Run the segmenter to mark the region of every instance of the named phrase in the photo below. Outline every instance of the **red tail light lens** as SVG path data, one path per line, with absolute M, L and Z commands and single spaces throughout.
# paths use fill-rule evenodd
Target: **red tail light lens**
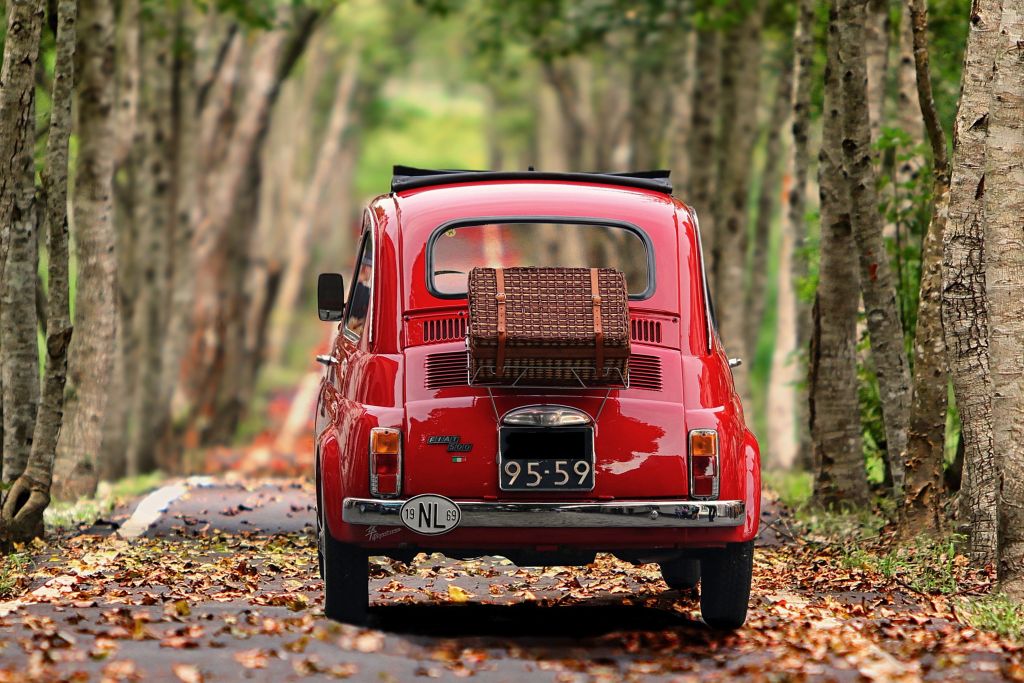
M 370 434 L 370 486 L 371 494 L 385 496 L 398 496 L 401 491 L 401 435 L 399 430 L 387 428 L 373 428 Z
M 718 436 L 715 430 L 692 430 L 689 435 L 690 477 L 690 492 L 692 497 L 703 499 L 716 499 L 719 494 L 719 455 Z

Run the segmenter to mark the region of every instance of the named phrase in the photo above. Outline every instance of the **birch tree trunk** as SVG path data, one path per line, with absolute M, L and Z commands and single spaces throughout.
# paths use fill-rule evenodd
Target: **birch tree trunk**
M 860 263 L 861 286 L 871 343 L 871 356 L 878 379 L 886 438 L 886 463 L 897 501 L 903 497 L 904 467 L 911 396 L 910 373 L 906 353 L 894 278 L 883 238 L 883 223 L 878 208 L 878 195 L 872 158 L 870 121 L 866 95 L 868 83 L 864 50 L 864 0 L 839 0 L 839 58 L 842 68 L 843 112 L 842 117 L 844 164 L 850 196 L 850 215 Z
M 81 0 L 79 23 L 83 28 L 78 43 L 79 63 L 82 67 L 78 97 L 78 150 L 74 192 L 74 226 L 78 268 L 75 313 L 75 334 L 69 350 L 68 375 L 70 386 L 66 401 L 64 423 L 58 443 L 55 467 L 54 495 L 59 498 L 72 499 L 93 494 L 96 489 L 103 424 L 114 360 L 116 313 L 114 233 L 111 212 L 114 149 L 110 142 L 114 133 L 114 80 L 109 77 L 115 71 L 114 10 L 112 0 Z
M 866 0 L 867 4 L 863 29 L 863 47 L 867 82 L 866 93 L 868 114 L 870 123 L 870 140 L 873 144 L 879 139 L 884 118 L 889 60 L 890 34 L 889 0 Z
M 843 102 L 840 80 L 837 15 L 834 5 L 830 13 L 827 59 L 824 80 L 823 140 L 819 160 L 819 178 L 821 213 L 820 263 L 818 289 L 813 314 L 814 321 L 809 360 L 809 412 L 814 461 L 814 499 L 823 506 L 866 503 L 869 495 L 863 459 L 857 390 L 856 325 L 858 305 L 858 271 L 850 217 L 849 196 L 843 177 L 841 113 Z
M 745 331 L 747 348 L 752 360 L 756 357 L 758 340 L 763 321 L 766 302 L 766 284 L 771 231 L 779 204 L 785 156 L 783 152 L 783 131 L 791 113 L 793 57 L 787 51 L 781 63 L 773 101 L 766 127 L 765 158 L 762 170 L 757 205 L 757 214 L 754 227 L 753 255 L 746 298 Z
M 748 8 L 739 2 L 733 7 L 744 15 L 726 33 L 722 49 L 722 88 L 721 93 L 722 139 L 728 141 L 718 173 L 717 234 L 714 243 L 719 254 L 716 274 L 717 310 L 722 338 L 730 356 L 737 356 L 750 361 L 746 340 L 745 317 L 745 278 L 749 211 L 748 204 L 750 169 L 750 151 L 756 142 L 760 71 L 761 43 L 764 3 L 759 0 Z M 749 382 L 747 366 L 734 370 L 736 388 L 741 397 L 749 400 Z
M 900 518 L 900 532 L 906 537 L 942 528 L 944 521 L 942 506 L 943 472 L 948 385 L 947 357 L 941 318 L 942 294 L 942 246 L 948 210 L 949 188 L 949 168 L 945 137 L 932 94 L 928 46 L 927 0 L 907 0 L 904 21 L 912 24 L 912 39 L 919 108 L 922 113 L 932 151 L 933 181 L 933 214 L 922 246 L 922 267 L 917 324 L 915 333 L 913 390 L 906 462 L 906 495 Z
M 811 332 L 811 309 L 798 295 L 800 283 L 807 278 L 807 262 L 805 253 L 807 234 L 807 191 L 810 155 L 808 142 L 811 110 L 811 91 L 814 83 L 815 27 L 815 0 L 799 0 L 794 43 L 793 141 L 792 154 L 793 176 L 788 205 L 786 232 L 792 244 L 791 279 L 796 317 L 794 334 L 795 346 L 781 350 L 788 358 L 787 363 L 798 365 L 798 376 L 805 377 L 805 364 Z M 813 467 L 807 388 L 792 388 L 796 395 L 797 463 L 809 470 Z
M 42 394 L 34 429 L 30 455 L 24 469 L 7 492 L 0 515 L 0 542 L 24 541 L 43 534 L 43 512 L 49 503 L 53 464 L 62 420 L 68 349 L 72 333 L 69 306 L 67 195 L 68 153 L 71 124 L 71 103 L 74 84 L 74 59 L 77 13 L 77 0 L 60 0 L 57 7 L 56 54 L 45 167 L 42 174 L 47 232 L 49 289 L 46 340 L 46 363 Z
M 986 291 L 990 320 L 990 363 L 992 383 L 992 448 L 1000 456 L 1001 466 L 998 507 L 998 576 L 1000 589 L 1019 601 L 1024 600 L 1024 304 L 1024 162 L 1024 6 L 1019 2 L 1004 0 L 997 43 L 988 129 L 984 198 Z
M 9 9 L 0 80 L 0 175 L 0 348 L 2 352 L 3 428 L 3 453 L 0 462 L 0 481 L 11 483 L 22 473 L 30 452 L 39 388 L 36 310 L 33 299 L 36 284 L 37 238 L 34 173 L 35 109 L 35 76 L 44 11 L 43 1 L 13 0 Z
M 989 122 L 990 86 L 997 45 L 1002 0 L 975 0 L 972 6 L 961 83 L 961 95 L 955 124 L 948 220 L 943 246 L 942 317 L 951 375 L 962 427 L 961 438 L 965 448 L 961 499 L 964 503 L 960 527 L 968 536 L 968 554 L 977 565 L 995 562 L 997 545 L 996 478 L 997 472 L 993 454 L 991 400 L 993 389 L 989 368 L 989 320 L 986 302 L 986 274 L 984 269 L 985 231 L 983 200 L 985 193 L 986 140 Z

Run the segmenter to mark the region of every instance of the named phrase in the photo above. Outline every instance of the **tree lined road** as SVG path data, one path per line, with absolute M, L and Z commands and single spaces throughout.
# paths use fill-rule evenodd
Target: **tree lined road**
M 124 539 L 107 525 L 37 553 L 30 589 L 24 599 L 0 605 L 0 680 L 81 676 L 82 680 L 297 680 L 314 675 L 377 681 L 450 680 L 469 676 L 482 681 L 712 680 L 780 674 L 842 680 L 994 679 L 1024 675 L 1021 649 L 960 623 L 948 600 L 913 595 L 876 574 L 846 567 L 835 550 L 786 542 L 787 524 L 770 500 L 757 553 L 751 615 L 746 626 L 735 634 L 714 633 L 699 622 L 696 596 L 667 590 L 655 565 L 633 566 L 604 555 L 590 568 L 520 569 L 497 557 L 459 563 L 439 556 L 421 556 L 412 566 L 378 560 L 371 581 L 373 628 L 365 630 L 333 623 L 322 617 L 321 583 L 316 575 L 312 488 L 300 481 L 200 485 L 194 480 L 139 537 Z M 117 511 L 113 519 L 127 530 L 129 514 L 145 515 L 146 503 Z M 149 500 L 167 500 L 166 490 Z

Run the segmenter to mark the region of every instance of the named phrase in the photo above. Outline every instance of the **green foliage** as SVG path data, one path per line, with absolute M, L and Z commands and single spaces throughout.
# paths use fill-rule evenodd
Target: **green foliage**
M 765 488 L 776 493 L 783 504 L 794 510 L 802 508 L 810 502 L 813 491 L 813 475 L 809 472 L 790 469 L 786 470 L 771 469 L 763 471 L 762 475 L 763 483 Z
M 917 592 L 934 595 L 948 595 L 961 591 L 960 576 L 967 563 L 965 558 L 956 553 L 957 538 L 953 536 L 943 539 L 918 538 L 909 543 L 896 546 L 887 553 L 880 555 L 861 549 L 852 550 L 843 559 L 845 566 L 870 569 L 880 573 L 889 579 L 898 581 Z
M 975 628 L 982 630 L 991 631 L 1003 636 L 1019 641 L 1024 641 L 1024 606 L 1003 594 L 993 594 L 978 598 L 963 600 L 960 605 L 961 609 L 969 623 Z
M 20 593 L 28 579 L 27 574 L 30 564 L 30 554 L 25 551 L 16 551 L 6 555 L 0 555 L 0 600 L 6 600 L 14 597 Z

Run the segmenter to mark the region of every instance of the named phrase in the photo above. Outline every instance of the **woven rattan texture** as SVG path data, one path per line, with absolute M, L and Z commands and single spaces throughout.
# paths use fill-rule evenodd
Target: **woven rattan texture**
M 582 380 L 589 382 L 613 378 L 621 382 L 626 376 L 630 342 L 629 330 L 628 297 L 624 275 L 615 269 L 600 269 L 598 280 L 601 302 L 600 307 L 604 339 L 603 368 L 599 371 L 596 367 L 593 297 L 590 268 L 509 268 L 504 270 L 506 305 L 506 346 L 503 380 L 535 383 L 572 384 Z M 496 271 L 489 268 L 474 268 L 469 275 L 469 318 L 470 374 L 478 380 L 493 381 L 498 341 L 498 312 Z

